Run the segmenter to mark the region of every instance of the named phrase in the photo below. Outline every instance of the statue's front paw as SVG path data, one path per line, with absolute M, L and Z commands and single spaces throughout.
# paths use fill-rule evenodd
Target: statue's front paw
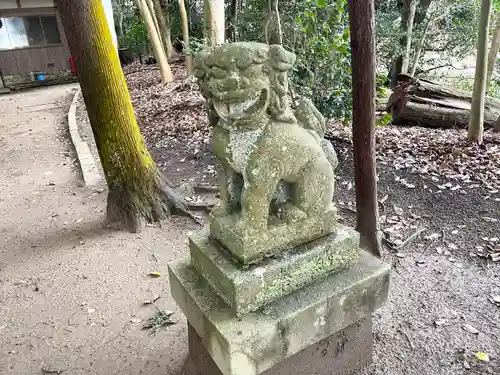
M 291 223 L 303 220 L 307 218 L 307 214 L 303 211 L 297 207 L 292 205 L 286 205 L 286 206 L 282 208 L 280 216 L 283 221 L 287 223 Z

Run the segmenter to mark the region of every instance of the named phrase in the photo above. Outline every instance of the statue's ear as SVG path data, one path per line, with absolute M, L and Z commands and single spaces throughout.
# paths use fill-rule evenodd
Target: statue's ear
M 286 72 L 290 70 L 293 66 L 296 60 L 296 57 L 294 53 L 288 51 L 280 45 L 271 45 L 269 48 L 268 57 L 268 61 L 271 66 L 276 70 L 282 72 Z
M 291 53 L 286 50 L 280 45 L 270 45 L 268 53 L 268 65 L 271 70 L 270 76 L 272 85 L 274 90 L 281 96 L 285 95 L 288 91 L 288 77 L 287 72 L 292 68 L 296 58 L 295 54 Z

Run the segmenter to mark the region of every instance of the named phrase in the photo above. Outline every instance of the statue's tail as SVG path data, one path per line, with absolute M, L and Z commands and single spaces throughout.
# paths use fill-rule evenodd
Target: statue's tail
M 319 112 L 310 99 L 301 97 L 296 101 L 298 102 L 294 113 L 297 120 L 300 125 L 307 129 L 312 130 L 321 138 L 325 137 L 326 129 L 326 121 L 322 114 Z
M 338 163 L 337 155 L 331 143 L 326 139 L 324 139 L 327 127 L 325 118 L 316 108 L 311 100 L 306 98 L 299 98 L 297 106 L 294 113 L 299 125 L 300 125 L 306 129 L 313 131 L 318 136 L 320 144 L 328 160 L 332 166 L 333 170 L 337 169 Z

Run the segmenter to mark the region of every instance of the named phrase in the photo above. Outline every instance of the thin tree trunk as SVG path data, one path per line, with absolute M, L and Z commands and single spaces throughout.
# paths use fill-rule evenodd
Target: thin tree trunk
M 216 31 L 214 2 L 211 0 L 204 0 L 204 11 L 205 31 L 206 43 L 208 46 L 212 46 L 216 45 Z
M 119 18 L 119 28 L 120 36 L 123 36 L 124 34 L 123 21 L 124 23 L 124 16 L 123 12 L 121 12 Z
M 160 70 L 162 78 L 162 82 L 165 83 L 172 82 L 173 78 L 166 54 L 161 41 L 154 23 L 154 21 L 146 3 L 146 0 L 137 0 L 138 6 L 142 17 L 145 23 L 148 30 L 148 34 L 152 44 L 153 48 Z
M 492 0 L 482 0 L 481 5 L 481 13 L 477 49 L 477 55 L 475 76 L 471 109 L 471 113 L 469 121 L 468 134 L 468 140 L 481 144 L 483 140 L 483 132 L 484 128 L 483 124 L 484 118 L 484 108 L 487 76 L 488 44 L 489 20 L 492 6 Z
M 76 1 L 72 0 L 56 0 L 55 3 L 59 11 L 66 33 L 71 54 L 74 58 L 83 95 L 109 190 L 107 206 L 108 218 L 110 222 L 121 222 L 126 224 L 131 231 L 140 231 L 142 220 L 157 221 L 167 213 L 166 194 L 163 189 L 160 174 L 145 145 L 138 126 L 123 73 L 121 69 L 117 51 L 113 43 L 101 0 Z
M 155 28 L 161 40 L 161 34 L 158 22 L 154 8 L 153 1 L 151 0 L 145 0 L 147 7 L 152 18 L 154 23 Z
M 280 17 L 278 0 L 274 0 L 274 10 L 276 19 L 276 23 L 278 40 L 278 44 L 282 45 L 283 43 L 283 35 L 281 21 Z
M 204 0 L 204 14 L 205 20 L 206 42 L 208 46 L 211 46 L 224 43 L 225 33 L 224 0 Z
M 406 74 L 408 73 L 408 71 L 410 56 L 412 40 L 413 26 L 415 17 L 417 1 L 415 0 L 404 0 L 404 12 L 407 12 L 407 16 L 403 25 L 404 29 L 404 40 L 403 44 L 405 48 L 402 60 L 401 73 Z
M 192 59 L 190 54 L 189 31 L 188 20 L 184 0 L 179 0 L 179 9 L 180 13 L 182 30 L 184 46 L 185 62 L 186 68 L 188 75 L 192 75 Z
M 169 20 L 169 16 L 165 13 L 169 11 L 167 7 L 166 12 L 163 10 L 159 0 L 152 0 L 154 7 L 158 24 L 159 31 L 168 59 L 172 58 L 173 50 L 172 42 L 171 40 L 170 25 L 167 19 Z
M 374 0 L 349 0 L 349 11 L 352 53 L 352 85 L 353 107 L 353 142 L 357 219 L 357 229 L 360 234 L 360 246 L 368 250 L 377 256 L 381 256 L 381 242 L 378 219 L 379 215 L 378 209 L 375 155 L 375 17 Z
M 423 48 L 428 31 L 431 24 L 433 20 L 433 16 L 431 13 L 427 19 L 424 28 L 422 36 L 419 41 L 416 50 L 410 72 L 410 76 L 414 76 Z
M 120 37 L 123 37 L 124 33 L 123 22 L 124 24 L 124 11 L 123 7 L 124 7 L 123 1 L 119 1 L 117 4 L 118 9 L 119 13 L 119 18 L 118 22 L 119 26 Z
M 395 56 L 392 62 L 390 67 L 389 76 L 391 83 L 391 88 L 395 87 L 398 83 L 397 79 L 397 75 L 402 72 L 403 54 L 398 54 L 400 55 Z M 415 26 L 418 25 L 425 20 L 428 10 L 433 0 L 420 0 L 419 6 L 414 17 L 414 22 Z M 409 17 L 409 6 L 404 6 L 409 0 L 399 0 L 397 1 L 403 4 L 402 20 L 401 23 L 403 30 L 405 36 L 405 30 L 404 25 L 406 25 Z M 406 50 L 407 41 L 404 35 L 400 40 L 400 47 L 403 51 L 407 51 Z
M 215 2 L 215 13 L 216 35 L 216 42 L 217 44 L 221 44 L 225 43 L 225 5 L 224 0 L 210 0 Z
M 230 21 L 228 25 L 227 32 L 227 39 L 233 41 L 234 43 L 237 39 L 237 28 L 236 26 L 238 17 L 239 5 L 239 0 L 231 0 L 230 17 Z
M 278 0 L 269 0 L 268 5 L 268 19 L 266 25 L 266 42 L 269 44 L 277 44 L 282 45 L 283 43 L 282 29 L 279 10 L 279 5 Z M 271 29 L 271 32 L 268 31 Z
M 500 14 L 497 14 L 496 24 L 493 36 L 490 50 L 488 56 L 487 80 L 486 81 L 486 92 L 488 92 L 490 87 L 492 77 L 496 61 L 497 61 L 497 56 L 500 49 Z

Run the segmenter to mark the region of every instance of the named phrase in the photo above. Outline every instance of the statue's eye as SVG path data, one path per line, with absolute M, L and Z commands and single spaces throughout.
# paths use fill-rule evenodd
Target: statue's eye
M 215 66 L 211 68 L 211 75 L 215 78 L 223 78 L 226 76 L 226 72 L 222 69 Z
M 252 65 L 252 61 L 248 59 L 241 59 L 236 62 L 236 65 L 239 70 L 245 70 L 251 66 Z
M 251 64 L 242 69 L 241 69 L 244 74 L 248 76 L 258 74 L 261 70 L 261 65 L 257 64 Z

